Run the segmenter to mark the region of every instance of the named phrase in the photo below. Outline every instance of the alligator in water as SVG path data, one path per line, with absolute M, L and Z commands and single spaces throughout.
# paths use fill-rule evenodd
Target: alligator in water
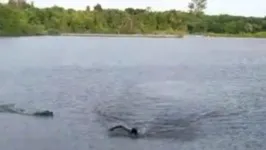
M 27 112 L 23 109 L 19 108 L 16 108 L 14 104 L 3 104 L 5 105 L 0 105 L 0 112 L 13 113 L 17 114 L 28 115 L 42 117 L 52 117 L 54 116 L 53 112 L 46 110 L 42 111 L 38 111 L 31 113 Z

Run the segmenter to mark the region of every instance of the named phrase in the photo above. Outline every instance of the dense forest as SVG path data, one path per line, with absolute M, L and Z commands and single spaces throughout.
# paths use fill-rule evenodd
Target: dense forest
M 84 10 L 65 9 L 61 7 L 55 6 L 48 8 L 36 8 L 33 3 L 27 3 L 23 0 L 9 0 L 9 2 L 4 4 L 0 4 L 0 35 L 5 36 L 36 35 L 68 33 L 104 33 L 127 34 L 221 34 L 240 35 L 245 34 L 261 36 L 266 33 L 266 18 L 236 16 L 224 15 L 207 15 L 203 13 L 206 6 L 206 0 L 193 0 L 188 5 L 189 12 L 185 12 L 174 10 L 162 11 L 151 11 L 151 8 L 139 9 L 128 8 L 124 10 L 112 9 L 105 9 L 99 4 L 92 7 L 88 6 L 84 6 Z

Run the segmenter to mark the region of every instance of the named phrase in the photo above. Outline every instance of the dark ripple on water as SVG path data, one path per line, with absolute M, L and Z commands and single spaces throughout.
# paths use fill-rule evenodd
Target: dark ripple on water
M 29 42 L 21 41 L 17 44 L 7 45 L 11 49 L 4 52 L 5 47 L 1 52 L 0 88 L 1 102 L 18 104 L 25 106 L 19 108 L 25 108 L 28 104 L 32 107 L 53 110 L 56 116 L 53 120 L 43 121 L 15 116 L 6 116 L 1 113 L 1 132 L 4 136 L 0 138 L 1 148 L 6 150 L 19 148 L 28 150 L 39 149 L 64 149 L 68 150 L 79 149 L 173 149 L 196 149 L 217 150 L 222 149 L 261 150 L 266 148 L 265 138 L 266 118 L 265 86 L 266 82 L 265 51 L 263 47 L 253 50 L 254 46 L 262 45 L 266 41 L 252 42 L 243 42 L 243 40 L 200 40 L 192 45 L 190 39 L 184 40 L 165 40 L 166 43 L 150 40 L 142 40 L 131 43 L 132 39 L 122 41 L 97 39 L 71 38 L 71 43 L 77 42 L 77 47 L 60 47 L 65 45 L 65 39 L 53 38 L 42 44 L 52 46 L 47 49 L 40 49 L 39 44 L 27 46 L 20 51 L 20 44 Z M 134 141 L 124 137 L 118 140 L 114 138 L 106 136 L 108 128 L 121 123 L 126 126 L 139 128 L 143 135 L 142 139 Z M 131 45 L 131 49 L 125 49 L 125 45 L 120 44 L 127 41 Z M 143 48 L 145 42 L 150 44 Z M 56 42 L 61 44 L 50 45 Z M 114 63 L 117 67 L 111 67 Z M 86 44 L 90 40 L 90 44 Z M 152 53 L 154 57 L 150 57 Z M 98 66 L 94 64 L 102 64 Z
M 266 119 L 265 115 L 265 91 L 263 86 L 244 86 L 243 83 L 237 81 L 226 84 L 227 81 L 207 80 L 199 81 L 191 76 L 178 76 L 184 80 L 168 80 L 176 78 L 172 68 L 165 69 L 164 73 L 168 74 L 166 81 L 158 75 L 151 78 L 146 78 L 151 74 L 156 74 L 157 70 L 163 70 L 162 68 L 146 69 L 116 69 L 112 70 L 105 69 L 59 68 L 40 72 L 31 70 L 27 72 L 17 74 L 5 78 L 5 86 L 1 92 L 5 93 L 5 90 L 10 92 L 9 88 L 13 88 L 17 95 L 22 97 L 30 91 L 34 93 L 28 98 L 28 101 L 38 103 L 32 99 L 41 98 L 49 100 L 58 110 L 69 114 L 59 114 L 67 117 L 71 112 L 70 118 L 77 114 L 80 118 L 87 118 L 81 114 L 90 114 L 92 110 L 96 115 L 96 120 L 106 132 L 109 127 L 120 124 L 130 127 L 137 127 L 143 133 L 143 137 L 149 139 L 170 139 L 189 142 L 195 141 L 210 144 L 208 141 L 212 141 L 212 144 L 216 146 L 227 144 L 238 147 L 244 145 L 245 149 L 259 149 L 265 147 L 263 140 L 265 136 Z M 25 80 L 12 81 L 8 78 L 18 79 L 23 74 Z M 42 93 L 34 92 L 37 86 Z M 52 102 L 52 97 L 62 100 Z M 126 72 L 127 76 L 120 76 Z M 20 87 L 27 87 L 27 91 Z M 85 125 L 86 121 L 79 121 Z M 135 76 L 139 81 L 133 80 Z M 6 93 L 1 96 L 10 95 Z M 86 103 L 89 99 L 90 103 Z
M 224 103 L 222 106 L 211 107 L 212 104 L 204 103 L 208 109 L 196 109 L 189 105 L 190 103 L 186 105 L 179 104 L 177 100 L 166 97 L 155 98 L 140 96 L 137 99 L 136 95 L 130 102 L 122 100 L 114 101 L 110 104 L 105 104 L 105 107 L 98 111 L 98 117 L 104 120 L 105 126 L 107 128 L 113 125 L 122 124 L 126 126 L 139 128 L 143 132 L 143 136 L 150 139 L 154 138 L 159 139 L 169 138 L 184 141 L 190 141 L 202 139 L 214 136 L 222 138 L 222 137 L 231 136 L 238 139 L 244 136 L 257 139 L 258 137 L 265 138 L 265 133 L 263 129 L 266 124 L 266 118 L 263 114 L 264 112 L 248 109 L 243 109 L 242 104 L 240 103 L 236 105 L 232 104 L 229 100 L 229 104 Z M 261 147 L 263 143 L 257 141 L 255 146 Z M 245 139 L 248 145 L 255 142 Z M 136 100 L 140 98 L 142 102 Z M 233 105 L 230 107 L 226 106 Z M 198 108 L 200 107 L 194 106 Z
M 139 128 L 145 138 L 152 139 L 171 139 L 190 142 L 195 141 L 202 142 L 209 145 L 205 147 L 212 147 L 208 141 L 212 141 L 214 149 L 223 149 L 221 145 L 227 145 L 233 149 L 262 149 L 266 146 L 263 141 L 266 133 L 264 129 L 266 127 L 265 106 L 265 102 L 262 98 L 266 96 L 263 87 L 246 86 L 241 82 L 233 82 L 226 84 L 227 81 L 215 81 L 211 82 L 207 81 L 200 82 L 200 87 L 193 83 L 194 90 L 190 87 L 191 82 L 187 81 L 182 81 L 174 80 L 160 83 L 154 83 L 150 82 L 141 86 L 137 85 L 132 85 L 130 90 L 125 93 L 120 95 L 118 99 L 112 99 L 112 101 L 103 105 L 99 105 L 98 109 L 96 109 L 96 113 L 100 122 L 105 129 L 118 124 L 122 124 L 126 126 Z M 174 92 L 173 89 L 179 89 Z

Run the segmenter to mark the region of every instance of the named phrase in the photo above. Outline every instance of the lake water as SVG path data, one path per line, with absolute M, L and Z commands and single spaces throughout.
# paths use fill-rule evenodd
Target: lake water
M 190 150 L 237 150 L 262 150 L 266 149 L 266 39 L 208 38 L 187 37 L 183 39 L 127 38 L 60 37 L 47 37 L 0 38 L 0 104 L 14 104 L 18 107 L 27 110 L 51 110 L 56 115 L 52 118 L 40 118 L 8 113 L 0 113 L 0 149 L 7 150 L 97 150 L 171 150 L 175 149 Z M 107 132 L 108 128 L 120 124 L 130 127 L 137 127 L 141 133 L 141 138 L 135 139 L 123 136 L 112 136 Z

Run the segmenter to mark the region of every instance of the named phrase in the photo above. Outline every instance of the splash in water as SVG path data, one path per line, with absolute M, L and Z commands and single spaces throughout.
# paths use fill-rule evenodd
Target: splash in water
M 139 137 L 139 132 L 137 128 L 131 128 L 131 129 L 124 127 L 126 126 L 120 125 L 116 125 L 118 126 L 115 126 L 109 129 L 110 132 L 112 132 L 117 130 L 121 130 L 125 132 L 126 132 L 127 135 L 131 137 L 135 138 Z

